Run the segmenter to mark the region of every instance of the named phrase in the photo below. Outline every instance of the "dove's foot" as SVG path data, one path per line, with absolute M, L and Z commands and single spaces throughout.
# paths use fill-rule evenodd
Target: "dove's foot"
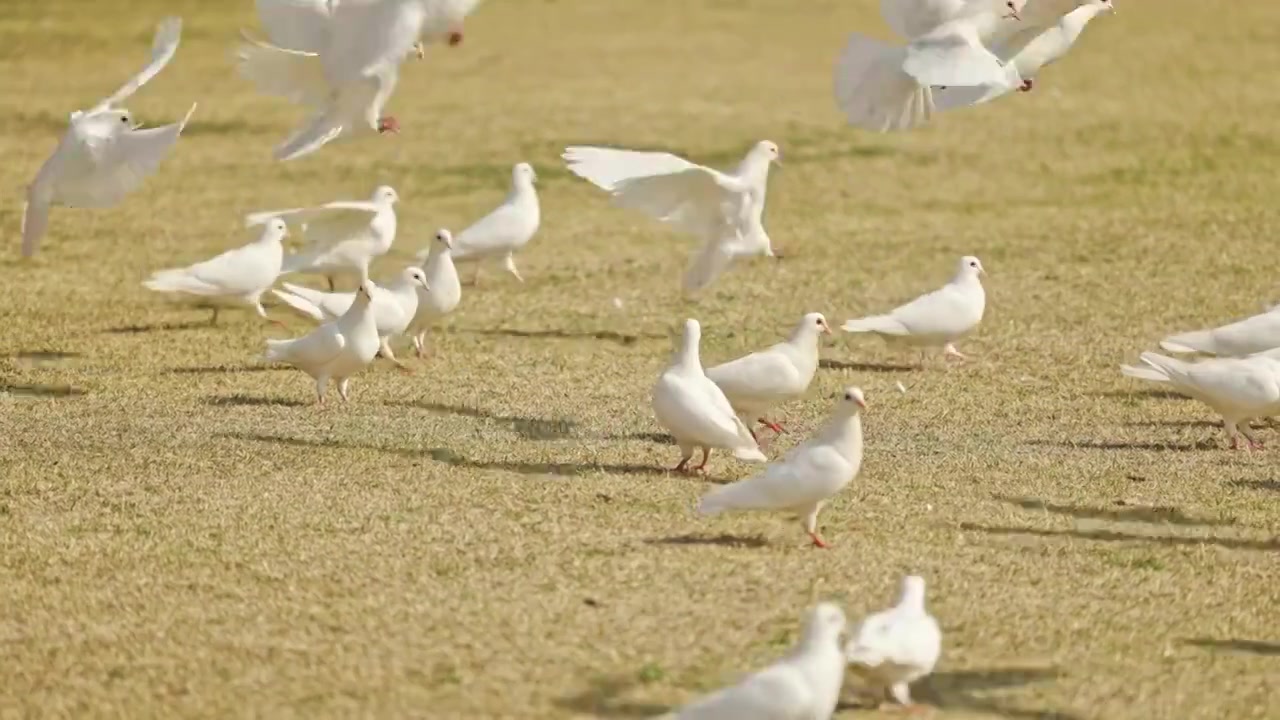
M 768 428 L 778 435 L 784 434 L 787 432 L 779 423 L 772 422 L 762 417 L 757 419 L 757 422 Z
M 464 38 L 463 32 L 460 30 L 454 30 L 448 34 L 448 44 L 451 46 L 457 46 L 463 42 Z
M 920 704 L 912 703 L 901 704 L 887 701 L 880 704 L 878 709 L 882 712 L 899 712 L 914 715 L 928 714 L 932 710 L 929 706 Z
M 215 307 L 212 311 L 212 315 L 209 322 L 209 326 L 213 327 L 217 325 L 217 320 L 219 312 L 219 309 Z
M 967 356 L 959 351 L 951 344 L 947 344 L 944 348 L 944 357 L 950 359 L 954 359 L 962 361 L 967 360 Z
M 386 116 L 379 119 L 377 125 L 377 131 L 381 134 L 390 133 L 399 134 L 400 130 L 400 125 L 397 119 L 392 116 Z
M 826 549 L 830 547 L 820 536 L 816 531 L 815 531 L 809 533 L 813 546 L 819 548 Z
M 416 56 L 418 60 L 423 60 L 425 57 L 425 44 L 420 40 L 413 45 L 413 49 Z
M 1033 79 L 1025 79 L 1017 89 L 1018 92 L 1030 92 L 1033 88 Z
M 710 449 L 706 447 L 702 447 L 702 459 L 701 464 L 694 468 L 695 472 L 702 475 L 706 475 L 706 466 L 709 460 L 710 453 Z

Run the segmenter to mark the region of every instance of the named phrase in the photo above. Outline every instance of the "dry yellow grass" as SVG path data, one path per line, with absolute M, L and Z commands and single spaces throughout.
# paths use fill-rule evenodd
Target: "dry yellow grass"
M 333 147 L 290 165 L 273 164 L 268 153 L 300 117 L 293 108 L 256 95 L 229 63 L 238 26 L 254 27 L 251 2 L 8 0 L 0 17 L 0 118 L 3 345 L 0 372 L 0 716 L 644 718 L 772 659 L 794 638 L 798 614 L 818 597 L 840 600 L 853 616 L 890 602 L 902 573 L 923 573 L 946 634 L 940 671 L 916 693 L 956 718 L 1276 718 L 1280 501 L 1273 453 L 1226 453 L 1208 410 L 1120 378 L 1116 366 L 1167 333 L 1253 313 L 1274 292 L 1279 88 L 1257 72 L 1280 62 L 1275 2 L 1128 2 L 1090 27 L 1074 54 L 1042 75 L 1035 92 L 948 117 L 913 135 L 875 136 L 844 127 L 830 99 L 830 68 L 848 30 L 887 34 L 871 0 L 492 0 L 473 17 L 465 46 L 408 66 L 393 105 L 404 135 Z M 205 328 L 206 313 L 169 304 L 138 285 L 150 270 L 202 259 L 237 241 L 243 212 L 364 195 L 382 181 L 400 190 L 402 234 L 377 273 L 390 274 L 440 226 L 461 227 L 502 197 L 511 163 L 530 160 L 542 175 L 544 229 L 521 259 L 526 285 L 490 269 L 414 377 L 380 363 L 354 379 L 352 403 L 317 410 L 305 375 L 257 366 L 265 337 L 284 334 L 241 312 Z M 684 316 L 701 319 L 708 363 L 775 341 L 803 311 L 823 310 L 835 324 L 934 287 L 969 252 L 988 267 L 989 313 L 962 368 L 894 371 L 904 359 L 875 342 L 837 338 L 808 398 L 780 414 L 798 432 L 819 422 L 838 387 L 857 383 L 869 393 L 867 464 L 858 479 L 821 517 L 831 551 L 813 551 L 790 519 L 755 515 L 699 520 L 690 511 L 705 482 L 662 472 L 678 454 L 657 438 L 647 394 Z M 724 165 L 761 137 L 783 146 L 767 221 L 784 261 L 743 263 L 696 306 L 676 297 L 688 241 L 621 210 L 557 165 L 565 143 L 669 148 Z M 22 189 L 63 131 L 66 114 L 102 98 L 143 61 L 155 21 L 168 12 L 185 16 L 184 42 L 173 65 L 129 105 L 147 123 L 169 122 L 198 99 L 194 121 L 159 174 L 118 210 L 55 212 L 41 255 L 25 262 L 17 254 Z M 713 461 L 718 482 L 742 476 L 752 468 L 722 457 Z M 310 326 L 276 308 L 296 335 Z

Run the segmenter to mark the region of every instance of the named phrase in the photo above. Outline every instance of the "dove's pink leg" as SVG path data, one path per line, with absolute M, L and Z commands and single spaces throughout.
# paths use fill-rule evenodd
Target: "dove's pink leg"
M 811 531 L 808 533 L 812 541 L 813 546 L 825 549 L 830 547 L 821 537 L 816 531 Z
M 770 421 L 762 417 L 757 419 L 758 422 L 778 434 L 784 434 L 786 431 L 780 424 Z
M 1025 79 L 1021 84 L 1017 90 L 1019 92 L 1030 92 L 1033 88 L 1033 79 Z
M 695 472 L 705 473 L 705 468 L 708 462 L 711 451 L 709 447 L 703 446 L 702 451 L 703 454 L 701 464 L 694 468 Z
M 688 447 L 681 445 L 682 457 L 679 463 L 672 470 L 676 472 L 688 472 L 687 466 L 693 455 L 694 450 L 692 446 L 688 446 Z
M 382 134 L 388 133 L 399 134 L 400 130 L 400 125 L 397 119 L 392 116 L 386 116 L 379 119 L 377 127 L 377 131 Z
M 944 356 L 948 358 L 954 358 L 960 360 L 966 360 L 967 356 L 958 351 L 953 344 L 948 343 L 944 349 Z

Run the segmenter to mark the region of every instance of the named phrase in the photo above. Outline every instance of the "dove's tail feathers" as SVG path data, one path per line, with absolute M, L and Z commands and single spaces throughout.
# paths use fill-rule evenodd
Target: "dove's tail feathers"
M 1169 378 L 1167 374 L 1160 370 L 1153 367 L 1141 367 L 1129 365 L 1121 365 L 1120 368 L 1123 375 L 1128 377 L 1155 382 L 1168 382 Z
M 149 290 L 168 293 L 179 292 L 202 295 L 218 294 L 218 289 L 180 269 L 158 271 L 141 284 Z
M 49 209 L 49 205 L 42 201 L 29 199 L 24 206 L 21 229 L 22 237 L 22 257 L 30 257 L 35 254 L 40 240 L 46 231 Z
M 341 136 L 344 131 L 344 126 L 333 122 L 327 113 L 321 113 L 284 142 L 273 150 L 273 156 L 277 161 L 285 162 L 305 156 L 312 153 Z
M 878 132 L 906 130 L 922 125 L 930 119 L 935 109 L 930 88 L 921 86 L 901 69 L 907 55 L 906 49 L 854 34 L 849 39 L 840 57 L 835 70 L 835 96 L 837 104 L 845 114 L 850 124 Z
M 283 302 L 296 311 L 317 321 L 323 322 L 326 318 L 319 307 L 308 299 L 292 292 L 292 288 L 297 288 L 285 282 L 284 286 L 289 292 L 273 289 L 272 293 Z
M 295 341 L 292 339 L 267 339 L 267 349 L 264 355 L 264 359 L 268 362 L 287 362 L 291 353 L 292 346 Z
M 699 502 L 698 513 L 705 515 L 712 515 L 731 510 L 759 510 L 776 509 L 766 488 L 760 486 L 769 482 L 766 475 L 756 475 L 731 484 L 718 487 L 705 495 Z
M 842 329 L 847 332 L 853 333 L 870 332 L 889 335 L 902 335 L 906 333 L 906 329 L 901 322 L 889 315 L 880 315 L 848 320 L 843 324 Z
M 237 51 L 238 69 L 241 75 L 253 83 L 260 92 L 284 98 L 293 102 L 317 108 L 323 107 L 330 93 L 328 84 L 320 57 L 316 54 L 279 48 L 253 39 L 241 31 L 247 43 L 240 46 Z
M 768 458 L 756 447 L 747 447 L 743 448 L 739 448 L 733 451 L 735 458 L 749 462 L 767 462 Z
M 1207 330 L 1201 330 L 1172 335 L 1159 342 L 1160 347 L 1168 352 L 1181 353 L 1212 352 L 1213 342 L 1212 332 Z
M 1188 366 L 1186 362 L 1151 352 L 1143 352 L 1140 356 L 1140 360 L 1151 367 L 1162 373 L 1171 380 L 1177 377 L 1185 377 Z

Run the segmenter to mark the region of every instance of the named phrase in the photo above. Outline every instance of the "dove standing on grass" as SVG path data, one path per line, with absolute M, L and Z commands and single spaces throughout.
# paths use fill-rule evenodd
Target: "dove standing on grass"
M 736 684 L 700 699 L 657 720 L 829 720 L 835 712 L 844 678 L 845 661 L 838 642 L 847 622 L 844 613 L 833 603 L 821 603 L 807 612 L 800 641 L 789 654 L 772 665 L 748 676 Z
M 942 346 L 946 357 L 966 359 L 954 346 L 954 342 L 974 329 L 981 321 L 985 307 L 985 293 L 979 277 L 986 273 L 978 257 L 966 256 L 960 259 L 956 274 L 948 284 L 895 309 L 888 314 L 848 320 L 842 329 L 851 333 L 871 332 L 881 336 L 889 343 L 921 347 L 920 366 L 924 365 L 925 348 Z
M 860 623 L 846 647 L 845 654 L 850 667 L 880 700 L 891 698 L 907 708 L 912 707 L 909 685 L 932 672 L 941 654 L 941 633 L 938 623 L 925 609 L 925 580 L 918 576 L 907 576 L 902 582 L 901 595 L 896 606 L 869 616 Z
M 420 267 L 410 266 L 401 271 L 396 281 L 383 288 L 369 281 L 376 327 L 380 340 L 380 354 L 401 369 L 409 372 L 409 367 L 396 358 L 390 346 L 390 339 L 404 334 L 418 310 L 419 292 L 429 290 L 425 272 Z M 273 294 L 299 312 L 320 322 L 335 320 L 347 312 L 356 297 L 354 292 L 326 292 L 283 282 L 283 290 L 272 290 Z
M 89 109 L 71 113 L 68 128 L 54 152 L 41 167 L 27 189 L 21 228 L 23 257 L 30 257 L 35 253 L 46 230 L 51 206 L 107 208 L 118 204 L 156 170 L 176 142 L 195 109 L 194 103 L 180 122 L 152 129 L 140 129 L 129 111 L 119 106 L 158 74 L 173 58 L 180 41 L 181 19 L 169 17 L 159 24 L 153 42 L 151 59 L 147 66 L 112 95 Z
M 652 405 L 658 422 L 671 433 L 683 453 L 675 471 L 685 471 L 696 447 L 702 449 L 702 462 L 693 471 L 704 471 L 712 448 L 729 449 L 739 460 L 761 462 L 767 461 L 746 425 L 739 419 L 725 395 L 705 374 L 699 357 L 700 325 L 696 320 L 688 319 L 685 323 L 682 339 L 672 363 L 662 373 L 652 391 Z
M 984 43 L 997 31 L 1003 18 L 1016 17 L 1026 0 L 881 0 L 881 13 L 895 32 L 909 41 L 905 47 L 885 43 L 853 33 L 839 59 L 835 73 L 835 99 L 851 124 L 877 132 L 912 129 L 929 121 L 934 111 L 933 86 L 975 86 L 1005 82 L 1008 72 Z
M 845 390 L 827 424 L 811 438 L 765 468 L 762 473 L 713 490 L 701 499 L 697 509 L 701 514 L 713 515 L 726 511 L 786 511 L 798 514 L 814 546 L 822 548 L 829 547 L 817 532 L 817 517 L 823 505 L 853 480 L 860 468 L 863 454 L 863 436 L 861 413 L 867 406 L 860 388 L 850 387 Z
M 1159 346 L 1168 352 L 1179 353 L 1200 353 L 1225 357 L 1243 357 L 1280 347 L 1280 304 L 1266 311 L 1248 318 L 1215 328 L 1175 334 L 1160 341 Z
M 395 205 L 399 198 L 395 190 L 388 186 L 379 186 L 368 201 L 339 201 L 312 208 L 302 208 L 254 213 L 246 217 L 246 224 L 251 227 L 278 217 L 293 225 L 301 227 L 308 246 L 306 250 L 285 257 L 281 274 L 300 272 L 320 273 L 328 277 L 331 290 L 334 286 L 333 276 L 342 272 L 356 272 L 362 280 L 368 278 L 371 260 L 388 252 L 396 237 L 397 225 Z
M 1167 383 L 1180 392 L 1207 404 L 1223 417 L 1223 427 L 1233 449 L 1240 448 L 1240 434 L 1246 438 L 1251 448 L 1260 449 L 1262 444 L 1249 429 L 1247 420 L 1280 414 L 1280 360 L 1264 355 L 1241 358 L 1211 358 L 1198 363 L 1191 363 L 1150 352 L 1143 352 L 1139 359 L 1148 367 L 1121 366 L 1122 374 L 1139 379 Z
M 349 399 L 348 389 L 350 376 L 371 363 L 381 346 L 372 305 L 371 284 L 366 280 L 361 284 L 349 309 L 337 320 L 322 325 L 301 338 L 286 340 L 268 339 L 265 360 L 269 362 L 281 362 L 293 365 L 315 379 L 318 403 L 324 405 L 327 385 L 330 379 L 337 380 L 339 393 L 344 401 Z
M 500 258 L 504 269 L 513 275 L 520 283 L 524 281 L 515 265 L 513 255 L 526 246 L 540 227 L 540 203 L 535 187 L 537 174 L 529 163 L 519 163 L 513 167 L 511 190 L 502 204 L 485 216 L 461 232 L 453 239 L 452 258 L 454 262 L 479 261 L 491 258 Z M 480 264 L 476 264 L 474 282 L 479 282 Z M 419 259 L 426 259 L 433 249 L 429 249 L 419 254 Z
M 821 313 L 805 314 L 787 340 L 760 351 L 706 370 L 707 377 L 720 387 L 743 422 L 748 425 L 757 421 L 779 434 L 785 431 L 779 424 L 766 419 L 763 414 L 781 403 L 803 396 L 815 375 L 819 362 L 819 345 L 822 334 L 832 333 L 825 318 Z
M 1060 60 L 1073 46 L 1089 22 L 1101 13 L 1114 11 L 1111 0 L 1070 0 L 1081 4 L 1044 27 L 1032 20 L 1033 3 L 1028 3 L 1025 23 L 1014 23 L 1028 26 L 1001 40 L 993 41 L 993 51 L 1004 64 L 1006 76 L 1002 82 L 968 87 L 950 87 L 933 91 L 937 110 L 945 110 L 984 103 L 1013 91 L 1028 92 L 1034 88 L 1034 80 L 1042 69 Z
M 440 229 L 435 236 L 427 257 L 422 265 L 429 289 L 420 292 L 417 312 L 409 327 L 417 356 L 421 358 L 426 355 L 427 336 L 433 323 L 453 311 L 461 300 L 461 284 L 451 256 L 453 244 L 452 234 L 446 229 Z
M 220 303 L 247 304 L 253 307 L 259 316 L 277 324 L 281 323 L 270 319 L 261 303 L 261 297 L 274 283 L 280 272 L 283 253 L 282 241 L 288 234 L 287 224 L 282 220 L 275 218 L 265 223 L 258 239 L 246 245 L 223 253 L 209 260 L 186 267 L 158 271 L 143 283 L 144 287 L 159 292 L 192 295 L 212 305 L 213 313 L 210 324 L 216 324 Z
M 760 254 L 775 258 L 770 239 L 763 226 L 768 176 L 771 164 L 779 161 L 779 147 L 771 141 L 761 141 L 752 147 L 734 172 L 723 172 L 695 164 L 669 153 L 632 151 L 598 147 L 568 147 L 562 156 L 570 171 L 611 194 L 616 205 L 638 210 L 702 240 L 702 247 L 691 259 L 683 280 L 684 293 L 692 295 L 708 286 L 725 271 L 736 258 Z

